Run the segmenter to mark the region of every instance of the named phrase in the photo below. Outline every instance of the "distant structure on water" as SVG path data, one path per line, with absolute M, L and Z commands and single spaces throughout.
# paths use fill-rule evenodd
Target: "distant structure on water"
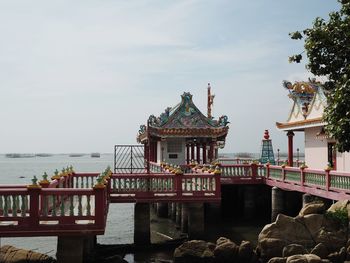
M 92 152 L 90 156 L 93 158 L 100 158 L 100 153 L 94 152 L 93 154 Z
M 145 156 L 149 161 L 158 163 L 163 162 L 179 165 L 186 163 L 188 164 L 194 161 L 201 164 L 206 164 L 218 158 L 218 148 L 223 148 L 228 131 L 228 118 L 224 114 L 216 121 L 211 115 L 211 108 L 213 104 L 214 95 L 211 95 L 210 84 L 208 84 L 208 104 L 207 117 L 193 104 L 192 95 L 188 92 L 184 92 L 181 98 L 181 102 L 174 107 L 169 107 L 158 117 L 152 115 L 148 118 L 147 125 L 141 125 L 137 138 L 137 141 L 145 145 Z
M 296 82 L 293 84 L 287 81 L 283 81 L 283 85 L 289 92 L 289 97 L 294 101 L 289 115 L 287 121 L 282 123 L 278 122 L 276 124 L 277 128 L 287 132 L 288 140 L 288 160 L 289 164 L 293 162 L 293 140 L 294 132 L 304 132 L 305 138 L 305 161 L 308 166 L 317 169 L 323 169 L 328 166 L 335 170 L 344 171 L 350 171 L 350 152 L 342 153 L 337 152 L 335 145 L 336 142 L 334 138 L 330 138 L 326 133 L 324 128 L 326 124 L 323 120 L 323 114 L 324 110 L 327 106 L 327 102 L 324 88 L 321 83 L 314 80 L 310 80 L 307 82 Z

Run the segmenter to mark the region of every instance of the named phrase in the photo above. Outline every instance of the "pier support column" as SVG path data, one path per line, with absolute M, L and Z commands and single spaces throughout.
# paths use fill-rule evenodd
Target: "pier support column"
M 166 203 L 157 203 L 156 212 L 158 217 L 166 218 L 168 214 L 168 204 Z
M 84 237 L 83 250 L 83 258 L 85 259 L 90 257 L 94 254 L 97 243 L 97 239 L 95 235 L 88 235 Z
M 134 244 L 137 245 L 141 245 L 150 244 L 150 205 L 147 203 L 136 203 L 134 209 Z
M 181 226 L 181 222 L 182 210 L 181 212 L 182 208 L 182 204 L 180 203 L 176 203 L 176 224 L 179 226 Z
M 272 190 L 272 196 L 271 194 L 272 200 L 272 207 L 271 218 L 271 222 L 274 222 L 279 214 L 283 212 L 284 208 L 284 199 L 283 190 L 280 189 L 276 187 L 273 187 Z
M 56 255 L 57 261 L 59 263 L 82 263 L 83 261 L 84 243 L 84 236 L 58 236 L 57 249 Z
M 255 200 L 254 187 L 252 186 L 247 185 L 244 190 L 244 217 L 247 219 L 251 219 L 254 217 L 255 209 Z
M 176 219 L 176 203 L 172 202 L 174 203 L 171 203 L 171 218 L 175 223 Z
M 187 203 L 183 203 L 182 205 L 182 209 L 181 224 L 181 232 L 186 233 L 188 232 L 188 205 Z
M 314 201 L 314 196 L 310 194 L 303 194 L 302 197 L 302 207 L 306 206 L 305 205 Z
M 190 203 L 188 206 L 188 230 L 189 238 L 192 239 L 203 239 L 204 237 L 204 204 L 202 203 Z

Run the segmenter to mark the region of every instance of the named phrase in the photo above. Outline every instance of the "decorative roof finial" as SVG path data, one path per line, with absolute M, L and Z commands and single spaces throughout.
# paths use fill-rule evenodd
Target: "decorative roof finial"
M 211 87 L 209 82 L 208 85 L 208 101 L 207 105 L 208 103 L 207 110 L 207 116 L 210 120 L 212 118 L 211 111 L 211 107 L 212 107 L 215 95 L 211 95 Z
M 269 131 L 267 130 L 265 130 L 264 135 L 264 139 L 267 140 L 270 138 L 269 133 Z

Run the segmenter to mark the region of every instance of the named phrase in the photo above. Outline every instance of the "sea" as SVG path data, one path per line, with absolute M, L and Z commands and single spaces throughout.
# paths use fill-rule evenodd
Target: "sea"
M 48 175 L 53 175 L 55 169 L 61 170 L 66 167 L 72 165 L 77 172 L 102 172 L 108 166 L 113 167 L 113 154 L 101 154 L 99 158 L 92 158 L 89 153 L 81 156 L 72 157 L 68 154 L 55 154 L 49 156 L 43 157 L 27 155 L 27 158 L 9 158 L 4 155 L 0 155 L 0 184 L 31 184 L 31 179 L 35 176 L 40 179 L 45 171 Z M 111 204 L 109 211 L 107 226 L 105 235 L 98 237 L 98 243 L 105 244 L 133 244 L 133 230 L 134 204 Z M 27 249 L 47 254 L 54 258 L 56 253 L 57 237 L 21 237 L 19 238 L 0 238 L 0 246 L 5 245 L 12 245 L 20 248 Z M 127 255 L 126 258 L 129 262 L 135 262 L 132 255 Z

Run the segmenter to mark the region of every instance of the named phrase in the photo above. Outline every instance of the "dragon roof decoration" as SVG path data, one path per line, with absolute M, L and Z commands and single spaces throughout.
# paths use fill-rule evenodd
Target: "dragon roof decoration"
M 229 123 L 228 118 L 226 115 L 221 116 L 218 120 L 204 116 L 198 108 L 194 105 L 192 98 L 192 94 L 188 92 L 184 92 L 181 96 L 181 102 L 172 108 L 169 107 L 165 109 L 166 110 L 157 117 L 154 115 L 149 116 L 147 124 L 149 128 L 153 131 L 157 130 L 159 134 L 163 134 L 166 130 L 166 133 L 172 133 L 171 130 L 176 131 L 175 134 L 182 134 L 184 135 L 189 133 L 183 130 L 203 130 L 199 133 L 203 135 L 203 131 L 206 130 L 208 134 L 214 134 L 208 130 L 215 130 L 220 129 L 226 130 L 226 134 L 228 129 L 227 123 Z M 140 126 L 139 136 L 145 133 L 147 129 L 145 124 Z

